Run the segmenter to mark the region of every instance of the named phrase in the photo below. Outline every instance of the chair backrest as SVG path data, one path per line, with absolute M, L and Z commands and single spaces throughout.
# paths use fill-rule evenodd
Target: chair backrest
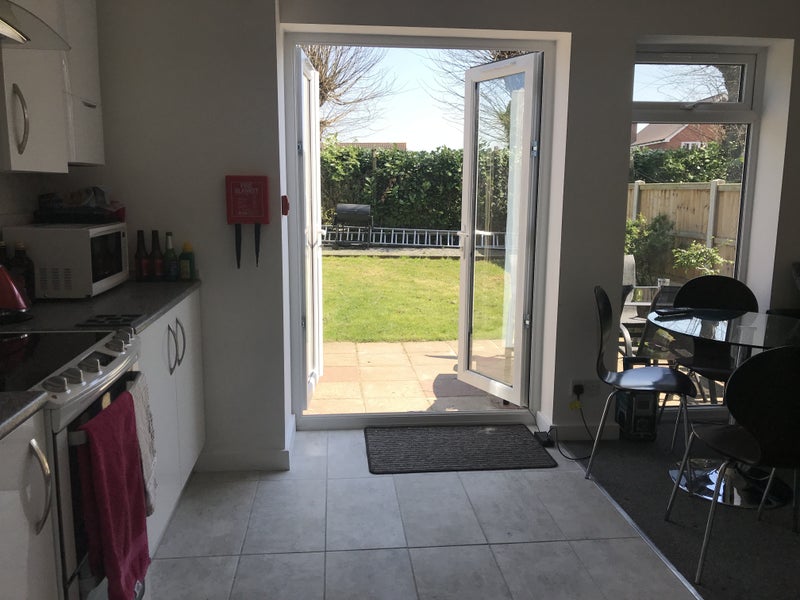
M 623 276 L 622 281 L 623 285 L 627 285 L 636 286 L 636 267 L 634 254 L 625 254 L 623 260 Z
M 726 404 L 737 423 L 748 430 L 759 441 L 762 462 L 766 465 L 778 467 L 800 467 L 800 392 L 797 385 L 797 372 L 800 367 L 800 346 L 785 346 L 764 351 L 749 358 L 733 372 L 727 383 L 725 393 Z
M 705 275 L 691 280 L 684 284 L 676 294 L 674 300 L 674 306 L 679 307 L 739 310 L 754 312 L 758 312 L 758 302 L 752 291 L 742 282 L 730 277 L 719 275 Z
M 612 307 L 607 294 L 601 286 L 595 286 L 594 291 L 597 309 L 599 328 L 599 346 L 596 367 L 599 378 L 608 383 L 612 378 L 612 372 L 606 367 L 605 358 L 605 353 L 606 349 L 611 347 L 614 332 Z
M 639 339 L 636 355 L 640 357 L 663 361 L 673 360 L 677 357 L 670 346 L 677 344 L 675 340 L 660 328 L 649 321 L 646 321 Z M 649 311 L 652 312 L 660 308 L 668 308 L 673 306 L 674 299 L 681 286 L 671 285 L 667 286 L 661 286 L 652 299 Z

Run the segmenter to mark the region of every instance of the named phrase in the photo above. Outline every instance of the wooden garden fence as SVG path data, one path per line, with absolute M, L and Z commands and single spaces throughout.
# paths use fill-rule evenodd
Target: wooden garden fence
M 716 180 L 706 183 L 646 183 L 638 181 L 628 185 L 627 218 L 632 220 L 641 213 L 649 221 L 659 214 L 666 214 L 675 224 L 676 247 L 687 246 L 693 240 L 718 249 L 722 257 L 730 261 L 735 259 L 740 210 L 741 184 Z M 724 275 L 733 275 L 733 263 L 723 264 L 719 272 Z

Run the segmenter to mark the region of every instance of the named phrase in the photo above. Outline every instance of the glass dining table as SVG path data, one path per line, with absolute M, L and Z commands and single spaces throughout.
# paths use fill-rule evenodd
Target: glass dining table
M 675 307 L 651 312 L 647 318 L 650 323 L 677 338 L 682 337 L 717 342 L 731 347 L 732 355 L 738 364 L 747 359 L 753 352 L 788 345 L 800 345 L 800 319 L 783 315 L 716 309 L 696 309 Z M 739 464 L 736 468 L 728 469 L 720 488 L 720 495 L 717 501 L 723 504 L 748 508 L 757 508 L 761 500 L 769 472 Z M 680 485 L 681 489 L 691 494 L 711 500 L 722 461 L 718 459 L 697 458 L 690 460 L 690 466 Z M 766 508 L 782 506 L 792 499 L 791 487 L 775 478 L 765 505 Z M 678 464 L 669 469 L 673 482 L 678 476 Z

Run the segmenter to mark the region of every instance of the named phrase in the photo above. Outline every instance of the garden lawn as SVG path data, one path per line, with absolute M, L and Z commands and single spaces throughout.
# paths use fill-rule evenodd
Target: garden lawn
M 323 256 L 323 337 L 325 341 L 378 342 L 456 340 L 458 335 L 459 260 L 446 258 L 378 257 L 373 256 L 355 257 Z M 480 270 L 479 280 L 484 282 L 479 301 L 481 308 L 481 331 L 475 334 L 491 338 L 500 336 L 503 307 L 503 269 L 489 262 L 479 262 L 475 267 Z M 494 319 L 486 318 L 487 313 L 496 315 Z

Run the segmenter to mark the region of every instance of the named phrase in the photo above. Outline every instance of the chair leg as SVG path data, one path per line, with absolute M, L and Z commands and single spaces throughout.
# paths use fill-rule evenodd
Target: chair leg
M 692 445 L 696 436 L 693 431 L 686 446 L 686 447 L 674 485 L 669 499 L 664 518 L 668 522 L 670 515 L 679 486 L 687 465 Z
M 660 424 L 666 405 L 668 397 L 669 399 L 669 394 L 664 394 L 662 403 L 661 403 L 659 411 L 657 418 L 657 423 L 659 423 Z
M 684 444 L 688 443 L 689 433 L 689 429 L 688 408 L 686 404 L 686 397 L 682 395 L 680 399 L 679 409 L 674 426 L 670 449 L 670 453 L 674 450 L 678 429 L 682 418 L 683 418 L 684 430 Z
M 757 521 L 760 521 L 762 516 L 763 510 L 764 507 L 773 482 L 776 471 L 776 468 L 773 468 L 770 472 L 770 474 L 757 511 Z
M 700 583 L 706 553 L 709 541 L 718 498 L 721 485 L 728 467 L 731 461 L 728 459 L 721 465 L 715 487 L 713 496 L 711 500 L 711 505 L 709 512 L 707 523 L 694 582 L 696 584 Z
M 800 493 L 800 479 L 798 476 L 798 470 L 796 467 L 793 471 L 793 525 L 792 530 L 794 533 L 798 533 L 798 510 L 800 507 L 800 503 L 797 498 Z
M 593 445 L 586 471 L 585 478 L 589 480 L 591 470 L 599 442 L 601 438 L 611 401 L 617 391 L 615 388 L 607 397 Z

